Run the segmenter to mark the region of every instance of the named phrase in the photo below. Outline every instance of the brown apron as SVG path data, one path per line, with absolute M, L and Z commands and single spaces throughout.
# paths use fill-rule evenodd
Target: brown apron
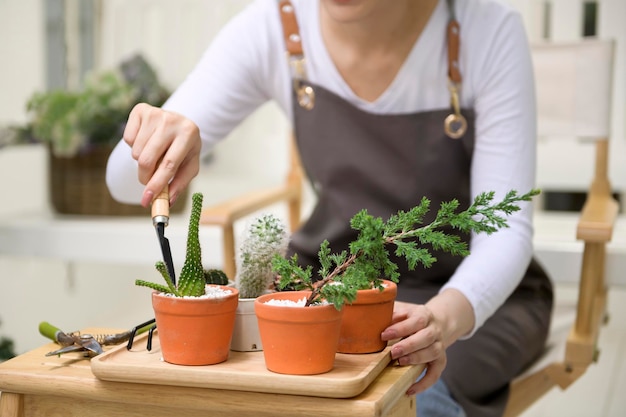
M 457 199 L 463 208 L 471 204 L 470 173 L 474 142 L 474 111 L 453 109 L 453 114 L 464 117 L 467 126 L 457 140 L 444 133 L 444 120 L 452 114 L 450 108 L 407 114 L 382 115 L 369 113 L 359 109 L 333 93 L 306 80 L 297 25 L 290 3 L 281 2 L 281 12 L 286 43 L 294 76 L 293 106 L 295 132 L 303 166 L 317 194 L 317 203 L 310 217 L 292 237 L 288 254 L 297 253 L 301 263 L 319 269 L 317 255 L 321 242 L 327 239 L 333 252 L 347 251 L 349 243 L 357 237 L 349 224 L 352 216 L 362 209 L 367 209 L 370 214 L 385 219 L 399 210 L 407 210 L 419 204 L 424 195 L 431 200 L 431 212 L 424 222 L 430 222 L 441 202 Z M 470 339 L 457 342 L 447 350 L 448 363 L 443 378 L 455 399 L 461 404 L 468 416 L 500 416 L 508 398 L 508 383 L 541 353 L 548 332 L 552 303 L 552 289 L 549 279 L 533 259 L 520 286 L 498 311 Z M 461 257 L 433 251 L 438 260 L 432 267 L 409 270 L 404 259 L 396 259 L 400 274 L 398 300 L 424 303 L 436 294 L 462 261 Z M 464 241 L 469 242 L 469 235 L 459 235 Z M 449 228 L 448 233 L 459 233 Z

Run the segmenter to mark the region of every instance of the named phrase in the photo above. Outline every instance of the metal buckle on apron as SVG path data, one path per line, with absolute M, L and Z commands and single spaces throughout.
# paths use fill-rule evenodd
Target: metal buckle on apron
M 313 88 L 310 86 L 304 86 L 301 82 L 296 80 L 294 82 L 297 94 L 298 104 L 302 107 L 307 110 L 313 109 L 315 102 L 315 94 Z
M 297 97 L 298 104 L 303 108 L 307 110 L 313 109 L 315 102 L 315 93 L 312 87 L 303 83 L 302 80 L 306 79 L 305 66 L 305 61 L 303 56 L 298 56 L 290 55 L 289 60 L 292 70 L 293 87 Z
M 467 121 L 460 111 L 458 85 L 450 80 L 449 79 L 448 87 L 450 91 L 453 113 L 447 116 L 444 121 L 444 130 L 447 136 L 453 139 L 459 139 L 464 135 L 467 129 Z

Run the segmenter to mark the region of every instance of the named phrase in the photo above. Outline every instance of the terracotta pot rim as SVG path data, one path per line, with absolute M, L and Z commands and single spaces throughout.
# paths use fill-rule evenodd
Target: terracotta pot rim
M 222 300 L 231 297 L 235 296 L 239 299 L 239 292 L 236 288 L 225 285 L 210 284 L 206 286 L 217 287 L 221 288 L 224 290 L 230 291 L 230 293 L 223 296 L 219 297 L 189 296 L 181 297 L 155 290 L 152 291 L 152 294 L 157 297 L 174 299 L 184 301 L 195 302 L 199 302 L 207 300 Z
M 277 299 L 290 300 L 296 300 L 308 297 L 311 293 L 311 291 L 305 290 L 298 291 L 278 291 L 261 295 L 261 296 L 256 297 L 256 302 L 263 304 L 268 300 L 273 298 Z
M 266 300 L 267 301 L 271 299 L 284 300 L 290 300 L 294 301 L 299 300 L 303 298 L 308 298 L 312 291 L 304 290 L 299 291 L 280 291 L 272 293 L 264 294 L 256 298 L 255 303 L 263 304 L 265 307 L 272 308 L 276 307 L 281 308 L 287 307 L 295 309 L 301 308 L 304 306 L 290 306 L 278 305 L 266 304 Z M 315 304 L 305 307 L 308 308 L 333 307 L 334 309 L 334 304 Z
M 308 321 L 310 316 L 314 311 L 320 314 L 324 314 L 317 320 L 327 321 L 336 320 L 338 314 L 341 315 L 341 311 L 336 309 L 333 304 L 316 305 L 304 307 L 302 306 L 290 306 L 266 304 L 265 301 L 273 298 L 287 300 L 297 300 L 307 296 L 311 291 L 286 291 L 263 295 L 257 298 L 255 302 L 255 310 L 257 317 L 261 317 L 271 320 L 284 320 L 290 322 L 297 322 Z
M 383 282 L 386 286 L 382 291 L 376 288 L 360 290 L 357 291 L 357 296 L 355 300 L 351 303 L 346 303 L 346 305 L 352 304 L 369 303 L 380 303 L 388 301 L 396 298 L 397 294 L 397 284 L 392 281 L 388 280 L 383 280 Z

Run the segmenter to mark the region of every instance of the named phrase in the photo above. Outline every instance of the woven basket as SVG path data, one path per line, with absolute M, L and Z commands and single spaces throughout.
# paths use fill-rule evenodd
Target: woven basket
M 104 145 L 90 149 L 88 152 L 72 157 L 57 157 L 49 149 L 49 179 L 51 203 L 56 212 L 63 214 L 103 216 L 150 216 L 150 209 L 137 205 L 130 205 L 119 203 L 112 198 L 106 185 L 105 179 L 106 163 L 114 147 Z M 181 212 L 183 206 L 177 204 L 172 207 L 171 213 Z M 179 200 L 184 201 L 185 196 L 181 195 Z

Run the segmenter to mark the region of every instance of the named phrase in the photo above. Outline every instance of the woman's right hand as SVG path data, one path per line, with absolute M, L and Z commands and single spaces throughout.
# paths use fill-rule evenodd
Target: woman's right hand
M 186 188 L 199 171 L 200 161 L 201 141 L 197 125 L 192 121 L 184 116 L 155 107 L 141 102 L 135 106 L 131 112 L 123 136 L 124 140 L 132 149 L 132 156 L 138 163 L 138 179 L 145 187 L 141 202 L 142 206 L 148 207 L 155 198 L 169 182 L 170 204 L 174 203 L 179 194 Z

